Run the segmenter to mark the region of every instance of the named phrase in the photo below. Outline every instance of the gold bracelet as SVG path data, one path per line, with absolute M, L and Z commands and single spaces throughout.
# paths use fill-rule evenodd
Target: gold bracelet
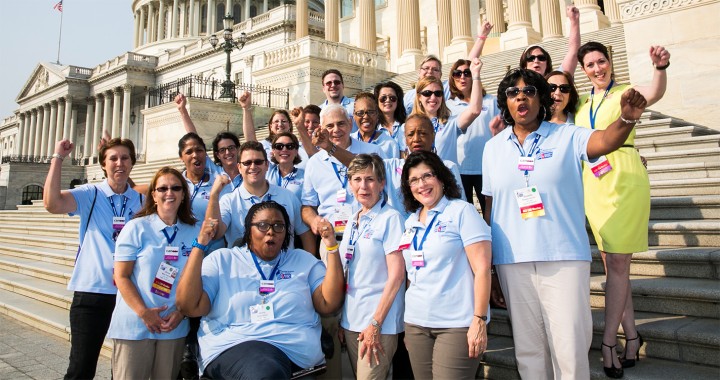
M 337 251 L 339 248 L 339 244 L 336 244 L 336 245 L 328 247 L 327 245 L 326 248 L 327 252 Z

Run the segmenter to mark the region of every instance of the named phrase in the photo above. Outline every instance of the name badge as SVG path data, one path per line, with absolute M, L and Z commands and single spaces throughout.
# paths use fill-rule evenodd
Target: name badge
M 250 313 L 251 323 L 260 323 L 273 320 L 274 318 L 274 312 L 272 303 L 265 303 L 263 304 L 259 304 L 253 305 L 249 307 Z
M 610 164 L 609 160 L 603 155 L 597 159 L 594 163 L 590 163 L 590 167 L 592 172 L 596 178 L 599 178 L 612 170 L 612 166 Z
M 410 253 L 411 259 L 411 265 L 415 267 L 424 267 L 425 265 L 424 255 L 423 251 L 414 251 Z
M 275 291 L 275 285 L 274 280 L 261 280 L 260 283 L 259 292 L 262 293 L 271 293 Z
M 124 227 L 125 223 L 125 217 L 123 216 L 119 216 L 121 217 L 113 217 L 112 221 L 112 225 L 114 230 L 120 230 Z
M 412 229 L 407 229 L 403 234 L 401 238 L 399 243 L 398 250 L 402 251 L 410 248 L 411 243 L 414 236 L 414 230 Z
M 544 207 L 538 190 L 536 186 L 532 186 L 526 188 L 515 190 L 515 195 L 521 214 L 523 220 L 535 217 L 545 216 Z
M 346 260 L 352 260 L 354 253 L 354 245 L 348 245 L 346 251 L 345 256 Z
M 341 189 L 336 192 L 336 200 L 338 203 L 342 203 L 346 202 L 347 198 L 347 192 L 345 189 Z
M 152 293 L 165 298 L 169 298 L 173 285 L 179 271 L 179 269 L 167 263 L 162 262 L 158 270 L 153 283 L 151 291 Z
M 338 208 L 334 217 L 334 227 L 336 234 L 343 233 L 348 223 L 350 217 L 352 213 L 352 208 L 348 205 L 343 205 Z
M 170 260 L 175 261 L 173 260 L 178 260 L 179 256 L 179 247 L 167 246 L 169 247 L 165 247 L 165 251 L 164 260 Z
M 519 158 L 518 165 L 518 169 L 524 171 L 533 171 L 534 169 L 534 164 L 535 160 L 534 157 L 526 157 L 522 156 L 520 157 Z

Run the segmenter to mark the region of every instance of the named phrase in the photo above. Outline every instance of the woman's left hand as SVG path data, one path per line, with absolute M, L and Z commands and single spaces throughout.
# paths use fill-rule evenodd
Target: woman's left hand
M 669 65 L 670 53 L 662 46 L 650 46 L 650 57 L 652 62 L 655 67 L 663 67 Z
M 647 102 L 644 96 L 639 92 L 631 88 L 623 93 L 621 99 L 621 117 L 627 120 L 639 120 L 647 105 Z
M 161 328 L 161 332 L 169 332 L 175 329 L 180 323 L 184 318 L 183 314 L 178 311 L 174 311 L 165 317 L 162 317 L 163 321 Z
M 476 317 L 473 317 L 473 320 L 468 330 L 467 336 L 469 349 L 469 358 L 476 358 L 482 353 L 486 350 L 487 344 L 487 335 L 486 326 L 485 322 L 480 319 Z
M 481 69 L 483 65 L 482 61 L 478 58 L 477 57 L 473 58 L 470 65 L 470 69 L 474 80 L 475 77 L 479 77 Z
M 358 338 L 359 342 L 359 356 L 361 361 L 367 353 L 367 362 L 372 368 L 372 359 L 375 358 L 375 365 L 379 364 L 379 357 L 382 353 L 384 357 L 385 352 L 380 341 L 380 331 L 371 325 L 370 325 L 360 333 Z

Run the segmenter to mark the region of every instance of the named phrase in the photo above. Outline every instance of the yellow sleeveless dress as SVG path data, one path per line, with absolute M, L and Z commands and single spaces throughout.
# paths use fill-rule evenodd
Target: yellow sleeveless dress
M 606 156 L 612 167 L 611 171 L 598 178 L 592 173 L 588 164 L 584 162 L 583 173 L 585 211 L 599 249 L 605 252 L 627 254 L 648 250 L 648 227 L 650 208 L 650 191 L 649 180 L 646 168 L 642 164 L 638 151 L 634 147 L 635 130 L 633 130 L 622 147 Z M 595 121 L 595 130 L 604 130 L 613 122 L 619 118 L 621 111 L 620 100 L 623 92 L 630 88 L 630 85 L 614 85 L 601 105 Z M 591 128 L 589 113 L 590 105 L 590 94 L 580 96 L 578 109 L 575 118 L 576 125 Z M 595 113 L 604 93 L 595 94 L 593 105 Z

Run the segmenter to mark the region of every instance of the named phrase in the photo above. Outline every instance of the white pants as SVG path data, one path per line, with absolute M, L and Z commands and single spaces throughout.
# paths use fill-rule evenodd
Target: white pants
M 588 354 L 592 339 L 592 321 L 589 297 L 590 261 L 551 261 L 549 262 L 532 262 L 500 265 L 496 266 L 512 323 L 513 336 L 519 373 L 523 379 L 590 379 Z

